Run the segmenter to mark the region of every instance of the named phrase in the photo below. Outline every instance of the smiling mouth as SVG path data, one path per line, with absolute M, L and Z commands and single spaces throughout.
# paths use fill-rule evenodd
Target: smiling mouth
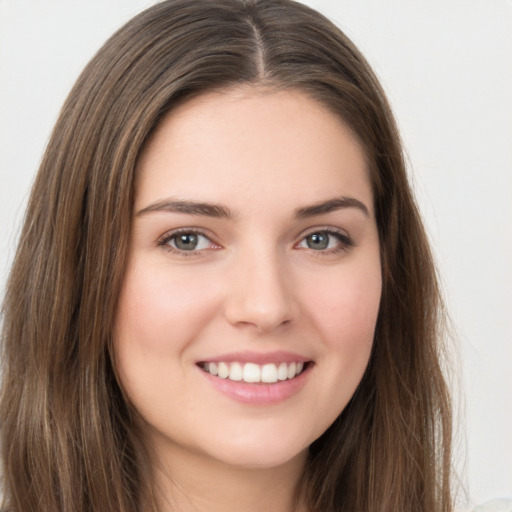
M 254 363 L 226 362 L 202 362 L 197 364 L 202 370 L 211 375 L 220 378 L 238 382 L 253 383 L 272 384 L 278 382 L 294 379 L 305 371 L 311 362 L 283 362 L 278 364 L 270 363 L 261 365 Z

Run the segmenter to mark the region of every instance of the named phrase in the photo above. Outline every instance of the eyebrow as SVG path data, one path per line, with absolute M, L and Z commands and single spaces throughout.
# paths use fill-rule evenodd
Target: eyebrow
M 232 210 L 225 205 L 205 202 L 199 202 L 184 200 L 165 199 L 156 202 L 144 208 L 135 214 L 138 216 L 153 212 L 160 212 L 177 213 L 235 220 L 239 217 L 238 213 Z M 365 204 L 355 198 L 349 197 L 338 197 L 296 209 L 294 213 L 295 218 L 300 219 L 311 217 L 328 213 L 341 209 L 350 208 L 355 208 L 360 210 L 368 217 L 370 216 L 369 211 Z
M 158 201 L 139 211 L 135 214 L 138 216 L 152 212 L 159 212 L 178 213 L 219 218 L 225 218 L 233 220 L 237 218 L 237 214 L 226 206 L 219 204 L 214 204 L 205 202 L 201 202 L 167 199 L 165 200 Z
M 355 208 L 361 210 L 368 218 L 370 215 L 369 210 L 365 204 L 356 198 L 350 197 L 338 197 L 329 200 L 320 202 L 312 205 L 300 208 L 295 211 L 295 216 L 300 219 L 314 216 L 329 213 L 340 209 L 351 208 Z

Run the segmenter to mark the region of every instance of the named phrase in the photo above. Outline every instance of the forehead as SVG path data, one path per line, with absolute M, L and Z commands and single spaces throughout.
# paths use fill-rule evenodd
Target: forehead
M 142 153 L 137 170 L 136 203 L 138 207 L 167 195 L 205 201 L 217 201 L 232 205 L 236 209 L 246 209 L 252 204 L 260 208 L 272 201 L 293 207 L 292 202 L 312 203 L 337 195 L 356 195 L 371 207 L 372 195 L 364 151 L 358 139 L 340 117 L 303 93 L 295 90 L 271 91 L 244 87 L 219 93 L 208 93 L 187 102 L 169 113 L 157 128 Z

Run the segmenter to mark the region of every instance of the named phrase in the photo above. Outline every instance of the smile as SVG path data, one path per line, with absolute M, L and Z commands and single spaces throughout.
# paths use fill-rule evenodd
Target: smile
M 264 364 L 233 362 L 220 362 L 203 362 L 198 365 L 202 370 L 213 376 L 238 382 L 271 384 L 280 381 L 284 381 L 294 379 L 306 369 L 308 363 L 300 362 L 282 362 L 277 364 L 271 363 Z

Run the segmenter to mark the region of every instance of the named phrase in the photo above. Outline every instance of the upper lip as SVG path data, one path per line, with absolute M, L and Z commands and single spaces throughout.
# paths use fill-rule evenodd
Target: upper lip
M 205 358 L 198 361 L 198 363 L 209 362 L 228 362 L 251 363 L 262 365 L 263 364 L 289 362 L 303 362 L 303 363 L 311 361 L 312 359 L 289 351 L 275 351 L 263 353 L 250 351 L 244 351 L 242 352 L 232 352 Z

